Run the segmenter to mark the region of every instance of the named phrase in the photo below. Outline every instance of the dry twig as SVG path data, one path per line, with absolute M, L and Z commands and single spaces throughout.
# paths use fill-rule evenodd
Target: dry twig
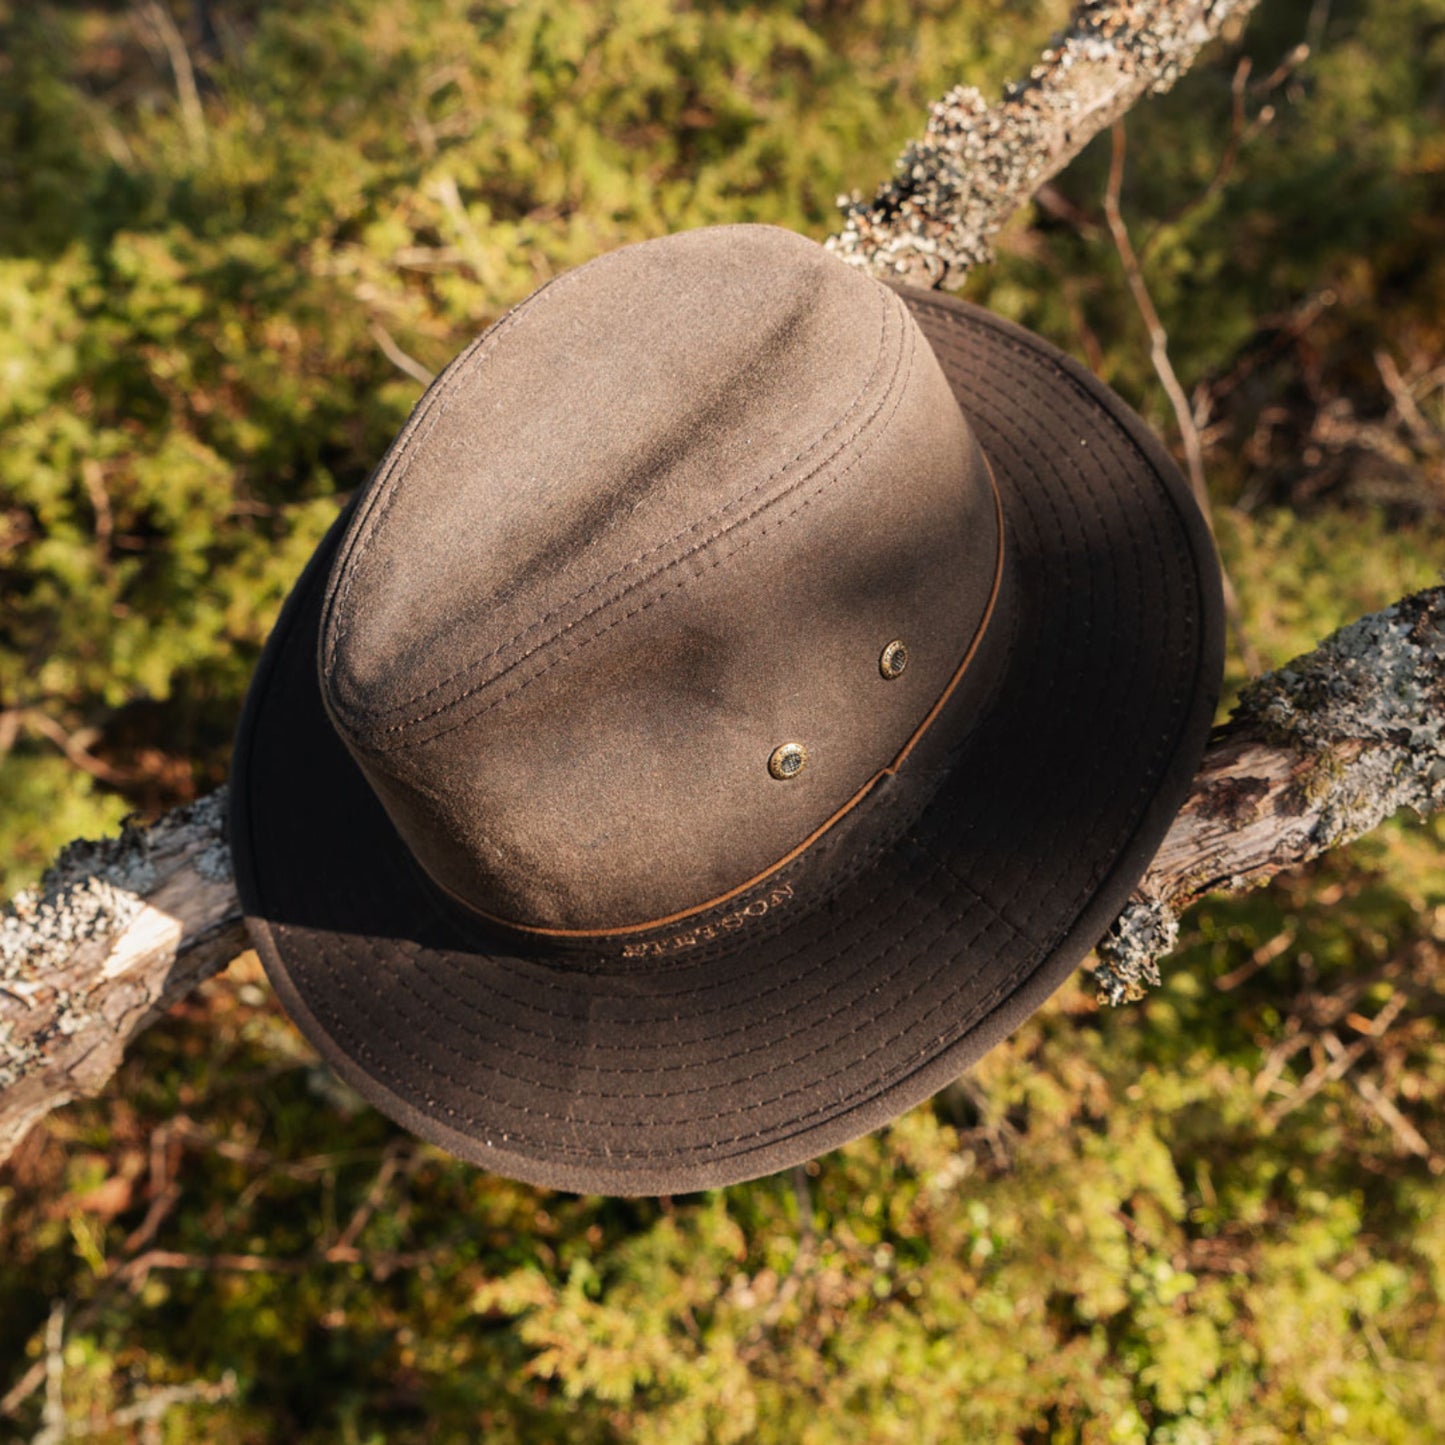
M 206 159 L 209 149 L 209 137 L 195 72 L 188 48 L 164 0 L 135 0 L 135 15 L 143 37 L 154 52 L 158 48 L 167 58 L 175 81 L 183 126 L 195 160 L 200 163 Z

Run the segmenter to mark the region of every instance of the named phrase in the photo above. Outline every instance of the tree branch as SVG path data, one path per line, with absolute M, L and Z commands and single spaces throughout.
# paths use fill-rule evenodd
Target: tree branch
M 1100 999 L 1113 1003 L 1138 996 L 1158 978 L 1157 959 L 1175 946 L 1181 909 L 1206 893 L 1251 887 L 1369 831 L 1404 806 L 1426 814 L 1445 808 L 1445 586 L 1422 592 L 1340 630 L 1314 651 L 1251 683 L 1205 755 L 1187 800 L 1129 906 L 1097 950 Z M 225 842 L 223 789 L 145 829 L 130 827 L 115 841 L 72 844 L 38 889 L 21 894 L 0 918 L 0 1162 L 48 1109 L 103 1087 L 131 1039 L 170 1005 L 246 947 Z
M 1372 830 L 1403 807 L 1425 816 L 1445 808 L 1445 586 L 1418 593 L 1336 632 L 1312 652 L 1252 682 L 1208 750 L 1187 799 L 1132 900 L 1097 950 L 1100 1000 L 1115 1003 L 1138 996 L 1158 980 L 1157 960 L 1176 946 L 1180 911 L 1205 893 L 1246 889 Z
M 98 1092 L 115 1072 L 130 1041 L 174 1003 L 247 947 L 224 834 L 225 790 L 171 813 L 148 828 L 126 826 L 118 839 L 69 844 L 37 889 L 24 891 L 0 914 L 0 1162 L 4 1162 L 34 1121 L 70 1099 Z
M 1258 0 L 1082 0 L 1070 23 L 1024 80 L 1006 87 L 1002 100 L 991 107 L 975 87 L 957 86 L 931 107 L 924 137 L 906 146 L 890 179 L 865 203 L 858 194 L 840 200 L 845 226 L 826 243 L 836 254 L 882 278 L 949 290 L 960 285 L 971 268 L 992 258 L 990 241 L 1014 212 L 1088 144 L 1146 94 L 1166 92 L 1191 65 L 1199 50 L 1232 20 L 1246 17 Z

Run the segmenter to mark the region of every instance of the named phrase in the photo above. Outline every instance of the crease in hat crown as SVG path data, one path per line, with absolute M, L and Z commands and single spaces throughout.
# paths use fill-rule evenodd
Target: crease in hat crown
M 770 227 L 738 226 L 692 232 L 615 251 L 552 282 L 486 332 L 438 378 L 375 473 L 332 566 L 319 648 L 320 683 L 329 716 L 421 869 L 469 909 L 527 930 L 602 934 L 641 928 L 704 909 L 775 869 L 894 761 L 948 688 L 987 614 L 1002 546 L 987 465 L 928 346 L 896 294 L 806 240 Z M 769 758 L 785 742 L 805 747 L 809 765 L 784 783 L 769 772 Z M 909 667 L 892 679 L 879 670 L 880 651 L 901 638 Z

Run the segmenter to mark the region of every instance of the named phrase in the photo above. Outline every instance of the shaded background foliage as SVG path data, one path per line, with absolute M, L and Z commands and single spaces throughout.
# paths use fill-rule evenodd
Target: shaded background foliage
M 1164 987 L 1142 1006 L 1101 1015 L 1078 983 L 933 1104 L 795 1174 L 672 1201 L 584 1200 L 494 1180 L 402 1135 L 331 1080 L 275 1007 L 252 958 L 241 961 L 150 1034 L 101 1101 L 73 1108 L 32 1134 L 0 1185 L 0 1438 L 128 1440 L 319 1441 L 1432 1441 L 1445 1437 L 1439 1370 L 1445 1355 L 1444 825 L 1399 823 L 1262 893 L 1197 908 Z M 990 91 L 1025 67 L 1066 12 L 1061 0 L 756 0 L 691 6 L 659 0 L 338 0 L 13 4 L 0 3 L 0 865 L 6 892 L 34 877 L 64 840 L 197 795 L 222 780 L 241 693 L 280 600 L 344 495 L 360 485 L 434 369 L 546 277 L 620 243 L 695 225 L 751 218 L 825 236 L 838 191 L 876 183 L 933 98 L 961 79 Z M 1130 117 L 1124 209 L 1204 438 L 1217 526 L 1253 653 L 1271 664 L 1439 573 L 1445 518 L 1445 0 L 1264 0 L 1246 33 Z M 1108 145 L 1090 148 L 1011 231 L 967 292 L 1083 357 L 1178 442 L 1101 209 Z

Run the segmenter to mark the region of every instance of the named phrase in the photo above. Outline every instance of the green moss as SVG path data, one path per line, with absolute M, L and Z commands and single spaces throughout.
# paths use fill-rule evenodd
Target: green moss
M 1207 900 L 1188 915 L 1162 984 L 1140 1006 L 1099 1012 L 1075 982 L 955 1089 L 800 1173 L 671 1201 L 577 1199 L 496 1180 L 416 1144 L 333 1086 L 244 959 L 147 1035 L 102 1099 L 63 1110 L 20 1155 L 0 1196 L 0 1394 L 41 1356 L 53 1301 L 64 1302 L 66 1419 L 104 1443 L 140 1437 L 120 1413 L 162 1390 L 209 1383 L 226 1397 L 177 1399 L 159 1413 L 160 1439 L 230 1442 L 908 1442 L 1434 1441 L 1443 1438 L 1445 1050 L 1441 1040 L 1445 821 L 1394 824 L 1264 890 Z M 932 100 L 957 81 L 992 89 L 1025 66 L 1067 7 L 880 0 L 578 5 L 212 0 L 221 49 L 202 63 L 208 159 L 199 164 L 158 66 L 116 6 L 0 7 L 0 586 L 0 709 L 38 706 L 139 780 L 120 790 L 98 784 L 28 729 L 0 765 L 0 861 L 7 889 L 38 873 L 60 842 L 220 781 L 241 692 L 279 603 L 345 492 L 360 484 L 418 393 L 377 347 L 375 324 L 428 370 L 544 278 L 613 245 L 688 224 L 752 218 L 826 235 L 835 192 L 873 187 Z M 1362 0 L 1332 9 L 1321 55 L 1273 99 L 1280 113 L 1200 207 L 1227 136 L 1234 53 L 1222 52 L 1132 117 L 1125 203 L 1146 262 L 1185 388 L 1242 371 L 1208 455 L 1221 542 L 1254 647 L 1274 666 L 1439 574 L 1439 510 L 1319 501 L 1308 514 L 1269 503 L 1251 442 L 1258 417 L 1347 395 L 1358 416 L 1383 414 L 1374 349 L 1440 356 L 1442 51 L 1439 0 Z M 971 290 L 1082 353 L 1168 433 L 1173 429 L 1114 256 L 1100 230 L 1023 219 Z M 1244 37 L 1261 78 L 1304 33 L 1313 5 L 1262 4 Z M 1091 149 L 1058 185 L 1095 219 L 1108 147 Z M 1324 286 L 1335 292 L 1298 350 L 1278 350 L 1282 316 Z M 31 1440 L 42 1428 L 43 1386 L 0 1424 L 0 1436 Z M 1368 1046 L 1351 1069 L 1314 1087 L 1331 1040 Z M 1383 1038 L 1366 1031 L 1401 996 L 1405 1004 Z

